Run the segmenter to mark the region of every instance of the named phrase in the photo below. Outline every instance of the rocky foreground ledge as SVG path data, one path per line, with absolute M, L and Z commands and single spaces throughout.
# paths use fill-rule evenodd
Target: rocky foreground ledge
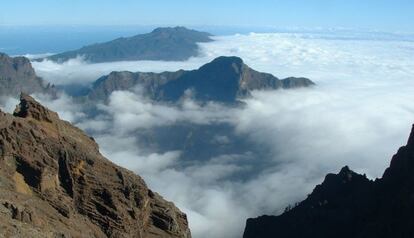
M 27 95 L 21 95 L 20 103 L 13 115 L 0 111 L 0 237 L 135 237 L 139 238 L 156 237 L 170 237 L 191 238 L 186 216 L 170 202 L 165 201 L 162 197 L 148 188 L 143 180 L 132 172 L 115 165 L 101 155 L 94 140 L 79 129 L 67 122 L 59 119 L 57 113 L 49 110 Z

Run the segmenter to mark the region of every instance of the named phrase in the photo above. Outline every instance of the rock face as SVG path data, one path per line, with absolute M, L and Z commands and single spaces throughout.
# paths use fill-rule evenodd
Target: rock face
M 94 84 L 93 88 L 89 94 L 89 98 L 95 100 L 106 100 L 112 92 L 118 90 L 129 90 L 136 86 L 142 87 L 147 95 L 154 100 L 175 101 L 190 93 L 196 100 L 205 101 L 235 102 L 238 98 L 248 96 L 252 90 L 256 90 L 277 89 L 282 88 L 287 89 L 315 85 L 312 81 L 306 78 L 288 78 L 280 80 L 272 75 L 255 71 L 248 66 L 238 57 L 218 57 L 211 62 L 203 66 L 196 70 L 188 71 L 181 70 L 176 72 L 150 73 L 114 72 L 97 80 Z
M 0 96 L 18 96 L 20 92 L 24 92 L 29 94 L 34 93 L 39 93 L 56 94 L 54 86 L 45 83 L 41 78 L 36 76 L 35 72 L 30 62 L 30 60 L 24 57 L 10 57 L 4 53 L 0 53 Z
M 317 186 L 307 199 L 300 203 L 295 207 L 278 216 L 264 216 L 253 219 L 248 219 L 244 234 L 244 238 L 262 237 L 260 238 L 273 237 L 281 238 L 312 237 L 324 238 L 332 237 L 343 238 L 348 237 L 369 238 L 394 237 L 392 238 L 414 237 L 414 127 L 407 144 L 400 148 L 397 154 L 393 157 L 389 168 L 387 168 L 382 178 L 371 181 L 364 176 L 354 173 L 346 166 L 337 174 L 328 174 L 322 184 Z
M 163 85 L 172 80 L 175 80 L 187 72 L 182 70 L 175 72 L 151 73 L 143 73 L 139 72 L 135 73 L 127 71 L 118 72 L 116 71 L 112 72 L 108 75 L 102 77 L 95 81 L 92 87 L 87 96 L 89 99 L 93 100 L 104 101 L 109 98 L 110 94 L 115 91 L 123 90 L 132 90 L 138 86 L 143 88 L 143 93 L 150 97 L 150 98 L 155 99 L 159 97 L 160 90 Z
M 101 155 L 94 140 L 69 123 L 59 119 L 58 115 L 39 104 L 29 96 L 22 94 L 20 104 L 13 115 L 0 112 L 0 237 L 135 237 L 139 238 L 154 237 L 170 237 L 191 238 L 186 215 L 178 210 L 172 203 L 167 201 L 149 189 L 141 178 L 130 171 L 116 166 Z
M 97 63 L 102 62 L 122 61 L 143 60 L 181 61 L 197 55 L 199 49 L 197 43 L 212 41 L 210 33 L 201 32 L 181 27 L 176 27 L 172 28 L 169 27 L 165 28 L 158 28 L 147 34 L 143 34 L 125 38 L 119 38 L 108 42 L 95 44 L 83 47 L 77 50 L 65 52 L 48 57 L 48 59 L 59 62 L 63 62 L 78 56 L 83 56 L 86 61 Z

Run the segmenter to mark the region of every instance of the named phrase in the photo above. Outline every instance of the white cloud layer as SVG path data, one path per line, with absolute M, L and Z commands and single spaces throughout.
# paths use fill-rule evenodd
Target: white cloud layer
M 57 85 L 79 84 L 84 85 L 92 83 L 100 77 L 108 74 L 113 71 L 128 71 L 137 72 L 135 71 L 148 72 L 175 71 L 179 69 L 196 69 L 204 60 L 200 61 L 200 59 L 194 58 L 185 63 L 181 62 L 144 61 L 127 61 L 103 63 L 91 64 L 87 63 L 80 57 L 66 61 L 62 65 L 49 60 L 44 60 L 40 62 L 32 62 L 37 74 L 46 80 Z
M 208 124 L 216 122 L 230 122 L 235 109 L 228 108 L 216 103 L 211 102 L 203 106 L 198 105 L 197 103 L 189 99 L 183 101 L 177 106 L 159 103 L 153 103 L 149 100 L 136 93 L 125 91 L 116 91 L 111 94 L 108 105 L 100 105 L 99 107 L 110 115 L 111 115 L 114 125 L 118 130 L 129 131 L 141 128 L 148 128 L 156 126 L 171 125 L 183 121 L 189 121 L 196 124 Z
M 251 34 L 222 37 L 217 37 L 217 41 L 201 45 L 203 57 L 191 59 L 185 62 L 125 62 L 101 64 L 84 64 L 79 59 L 60 65 L 49 62 L 34 63 L 37 72 L 48 80 L 58 84 L 90 82 L 102 75 L 114 70 L 151 71 L 159 72 L 165 70 L 194 69 L 220 55 L 236 55 L 242 57 L 247 64 L 260 71 L 269 72 L 279 77 L 302 76 L 311 78 L 319 86 L 309 89 L 269 92 L 254 92 L 253 98 L 246 100 L 246 107 L 237 109 L 215 104 L 201 106 L 189 100 L 180 105 L 173 106 L 151 103 L 139 95 L 129 92 L 117 92 L 111 95 L 110 104 L 99 106 L 104 113 L 93 120 L 86 119 L 66 97 L 56 102 L 46 102 L 51 108 L 61 112 L 64 118 L 76 122 L 81 127 L 93 131 L 103 153 L 111 160 L 134 171 L 143 176 L 151 188 L 173 201 L 187 213 L 194 238 L 240 237 L 247 217 L 279 212 L 289 204 L 302 200 L 323 177 L 327 172 L 337 172 L 344 165 L 373 177 L 380 176 L 399 146 L 404 144 L 414 118 L 414 43 L 406 41 L 345 40 L 340 37 L 328 39 L 308 34 Z M 181 164 L 180 151 L 171 151 L 163 153 L 149 152 L 140 147 L 132 132 L 144 128 L 173 124 L 179 121 L 206 124 L 213 122 L 228 122 L 235 126 L 240 136 L 246 136 L 271 151 L 273 156 L 265 159 L 270 165 L 244 180 L 235 180 L 230 177 L 237 173 L 249 172 L 251 168 L 239 162 L 247 158 L 240 155 L 223 155 L 205 162 L 197 162 L 185 166 Z M 224 141 L 230 139 L 218 134 L 217 140 Z

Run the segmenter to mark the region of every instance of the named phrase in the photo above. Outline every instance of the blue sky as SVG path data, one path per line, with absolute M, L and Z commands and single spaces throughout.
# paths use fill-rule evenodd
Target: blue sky
M 311 28 L 318 27 L 329 28 L 333 27 L 360 28 L 379 30 L 414 32 L 414 1 L 410 0 L 264 0 L 251 1 L 235 0 L 205 0 L 201 1 L 193 0 L 156 0 L 148 1 L 126 0 L 15 0 L 1 2 L 0 25 L 127 25 L 211 25 L 244 26 L 300 27 Z

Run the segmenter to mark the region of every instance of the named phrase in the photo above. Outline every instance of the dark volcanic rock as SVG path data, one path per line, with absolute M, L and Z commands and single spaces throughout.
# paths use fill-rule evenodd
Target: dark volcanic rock
M 143 34 L 125 38 L 119 38 L 108 42 L 95 44 L 83 47 L 77 50 L 65 52 L 48 57 L 48 59 L 59 62 L 63 62 L 78 56 L 83 56 L 85 60 L 96 63 L 103 62 L 121 61 L 142 60 L 154 60 L 177 61 L 182 61 L 199 54 L 199 49 L 197 43 L 212 41 L 210 33 L 201 32 L 181 27 L 176 27 L 172 28 L 169 27 L 165 28 L 158 28 L 147 34 Z
M 130 171 L 116 166 L 101 155 L 94 140 L 69 123 L 61 120 L 55 112 L 50 111 L 28 96 L 22 95 L 20 104 L 13 115 L 0 112 L 0 237 L 135 237 L 139 238 L 154 237 L 174 237 L 187 238 L 191 237 L 188 226 L 186 215 L 181 212 L 172 204 L 150 190 L 142 179 Z
M 203 101 L 235 102 L 238 98 L 248 96 L 252 90 L 260 90 L 284 88 L 285 89 L 310 86 L 315 84 L 311 80 L 304 78 L 288 78 L 281 80 L 270 74 L 258 72 L 243 63 L 242 59 L 235 57 L 218 57 L 211 62 L 202 66 L 198 70 L 187 71 L 181 70 L 176 72 L 150 73 L 114 72 L 97 80 L 88 96 L 93 100 L 106 100 L 112 92 L 118 90 L 130 90 L 136 86 L 140 86 L 144 89 L 144 93 L 151 98 L 155 100 L 170 101 L 174 102 L 190 92 L 195 99 Z
M 45 83 L 41 78 L 36 76 L 35 72 L 30 62 L 30 60 L 24 57 L 10 57 L 6 54 L 0 53 L 0 96 L 18 96 L 21 92 L 30 93 L 43 93 L 55 95 L 55 91 L 54 86 Z
M 407 144 L 399 149 L 398 153 L 393 157 L 389 168 L 387 168 L 382 178 L 374 181 L 368 180 L 365 176 L 354 173 L 348 167 L 344 167 L 339 174 L 328 174 L 323 183 L 317 186 L 307 199 L 300 203 L 295 207 L 279 216 L 264 216 L 253 219 L 248 219 L 243 238 L 264 237 L 288 238 L 311 237 L 326 238 L 330 237 L 345 238 L 351 237 L 364 238 L 392 238 L 414 237 L 414 128 Z

